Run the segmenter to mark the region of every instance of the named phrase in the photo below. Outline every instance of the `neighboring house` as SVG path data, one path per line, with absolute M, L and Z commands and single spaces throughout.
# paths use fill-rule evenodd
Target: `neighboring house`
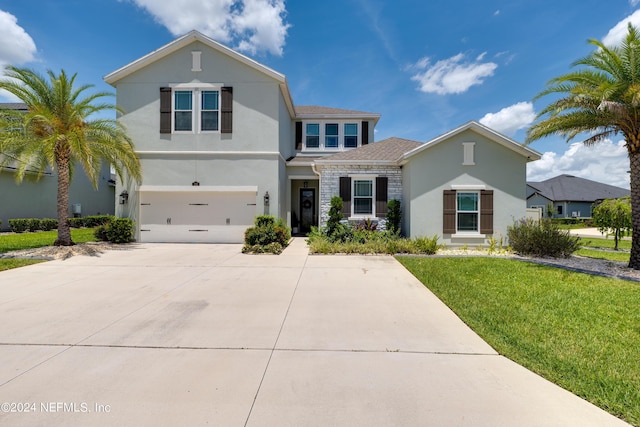
M 541 182 L 527 182 L 527 208 L 540 208 L 544 217 L 549 217 L 548 207 L 553 204 L 552 218 L 591 218 L 594 203 L 606 199 L 630 196 L 630 190 L 570 175 L 564 174 Z
M 117 205 L 117 215 L 132 217 L 139 225 L 137 239 L 148 242 L 242 242 L 243 234 L 256 215 L 269 214 L 282 218 L 302 233 L 325 224 L 332 195 L 344 198 L 344 217 L 355 222 L 368 218 L 385 228 L 386 202 L 395 198 L 402 202 L 404 233 L 409 236 L 440 235 L 447 244 L 485 244 L 492 235 L 503 234 L 514 219 L 526 216 L 526 162 L 539 159 L 540 154 L 473 121 L 427 143 L 394 138 L 374 143 L 373 136 L 380 114 L 316 106 L 294 106 L 285 76 L 194 31 L 105 76 L 105 81 L 116 88 L 118 105 L 126 112 L 119 118 L 132 137 L 142 164 L 143 180 L 140 186 L 132 182 L 119 183 L 116 192 L 125 203 Z
M 37 171 L 27 172 L 21 184 L 16 183 L 15 176 L 17 160 L 0 169 L 0 218 L 2 222 L 0 228 L 5 229 L 9 228 L 8 220 L 14 218 L 57 218 L 57 175 L 51 169 L 47 169 L 41 177 L 37 180 Z M 110 172 L 108 165 L 103 165 L 99 179 L 97 191 L 93 186 L 80 166 L 76 168 L 69 190 L 70 216 L 83 216 L 101 214 L 115 214 L 115 181 Z M 22 103 L 0 103 L 0 109 L 14 109 L 26 112 L 26 105 Z

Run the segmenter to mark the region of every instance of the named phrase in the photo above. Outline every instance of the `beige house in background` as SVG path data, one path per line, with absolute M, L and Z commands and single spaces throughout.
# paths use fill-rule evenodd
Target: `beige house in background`
M 285 76 L 194 31 L 105 76 L 105 81 L 116 88 L 118 105 L 126 112 L 119 118 L 133 139 L 143 167 L 143 184 L 119 183 L 116 192 L 125 203 L 116 205 L 116 215 L 132 217 L 138 225 L 137 239 L 144 242 L 242 242 L 243 234 L 256 215 L 268 213 L 282 218 L 301 233 L 326 222 L 331 196 L 339 195 L 344 201 L 344 217 L 354 222 L 369 218 L 384 228 L 387 202 L 392 199 L 401 200 L 403 212 L 402 230 L 408 236 L 439 235 L 448 245 L 485 244 L 490 237 L 504 233 L 513 220 L 526 216 L 526 162 L 541 158 L 538 153 L 474 121 L 426 143 L 395 138 L 374 142 L 374 133 L 380 114 L 317 106 L 295 106 Z

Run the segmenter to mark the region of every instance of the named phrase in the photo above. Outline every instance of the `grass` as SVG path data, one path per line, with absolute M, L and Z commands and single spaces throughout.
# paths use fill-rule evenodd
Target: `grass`
M 54 245 L 53 244 L 57 237 L 57 231 L 22 233 L 0 235 L 0 254 L 11 251 L 35 248 Z M 92 241 L 96 241 L 93 228 L 82 228 L 78 229 L 71 229 L 72 240 L 76 243 L 82 243 Z
M 613 249 L 615 245 L 614 239 L 612 238 L 607 239 L 597 238 L 582 238 L 580 242 L 583 246 L 587 247 L 598 248 Z M 631 250 L 631 240 L 620 240 L 618 245 L 620 250 Z
M 592 276 L 515 260 L 486 258 L 420 258 L 398 257 L 399 261 L 404 265 L 474 330 L 501 354 L 541 375 L 551 381 L 634 425 L 640 425 L 640 305 L 640 287 L 638 283 Z
M 587 248 L 581 248 L 574 253 L 577 255 L 591 258 L 602 259 L 612 261 L 616 261 L 629 262 L 630 258 L 630 253 L 621 251 L 605 251 Z
M 57 231 L 48 231 L 44 232 L 37 232 L 9 234 L 0 235 L 0 253 L 3 253 L 18 250 L 29 249 L 53 245 L 54 242 L 57 237 Z M 12 258 L 10 259 L 0 259 L 0 271 L 12 269 L 43 262 L 42 260 L 36 260 Z M 84 228 L 80 229 L 71 229 L 72 240 L 76 243 L 82 243 L 92 241 L 96 241 L 93 228 Z

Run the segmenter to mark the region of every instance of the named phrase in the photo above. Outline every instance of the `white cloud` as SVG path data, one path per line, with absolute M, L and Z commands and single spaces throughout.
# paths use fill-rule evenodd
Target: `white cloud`
M 628 23 L 631 22 L 631 24 L 637 27 L 640 26 L 640 10 L 637 10 L 632 14 L 619 22 L 612 28 L 602 40 L 602 43 L 606 46 L 612 46 L 620 44 L 624 39 L 628 32 Z M 640 0 L 633 0 L 632 5 L 637 4 Z
M 163 25 L 174 35 L 181 35 L 195 29 L 209 36 L 218 41 L 229 44 L 235 44 L 234 48 L 251 53 L 268 52 L 281 57 L 288 29 L 290 25 L 284 22 L 286 14 L 284 0 L 182 0 L 130 0 L 140 7 L 146 9 L 159 23 Z
M 20 65 L 34 60 L 37 52 L 35 43 L 29 35 L 17 22 L 17 18 L 10 13 L 0 10 L 0 75 L 7 65 Z M 15 102 L 19 101 L 16 97 L 5 91 L 0 91 L 0 99 L 9 102 Z
M 629 0 L 630 5 L 633 7 L 634 7 L 640 3 L 640 0 Z
M 483 53 L 473 60 L 469 60 L 461 53 L 450 58 L 438 61 L 433 65 L 431 65 L 429 58 L 423 58 L 413 65 L 413 69 L 421 70 L 411 78 L 419 83 L 419 90 L 426 93 L 434 93 L 442 95 L 449 94 L 457 94 L 466 92 L 471 86 L 482 84 L 485 78 L 492 76 L 498 65 L 492 62 L 482 62 L 486 53 Z
M 617 143 L 607 140 L 587 148 L 583 143 L 574 143 L 569 146 L 568 150 L 560 155 L 554 152 L 545 152 L 540 160 L 527 164 L 527 181 L 542 181 L 563 174 L 568 174 L 629 189 L 629 161 L 624 140 Z
M 529 102 L 520 102 L 513 105 L 506 107 L 495 113 L 488 113 L 479 120 L 480 123 L 497 131 L 511 137 L 519 130 L 529 126 L 535 119 L 536 115 L 534 111 L 533 104 Z

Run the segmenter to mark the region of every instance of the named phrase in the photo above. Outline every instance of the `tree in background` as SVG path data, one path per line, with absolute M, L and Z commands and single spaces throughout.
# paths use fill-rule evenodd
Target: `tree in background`
M 40 177 L 48 166 L 57 171 L 57 201 L 58 235 L 54 245 L 73 246 L 68 222 L 69 208 L 69 188 L 74 165 L 80 164 L 96 189 L 102 161 L 110 163 L 122 181 L 125 173 L 140 183 L 141 177 L 141 166 L 131 140 L 120 123 L 114 119 L 90 117 L 115 110 L 116 106 L 100 102 L 102 98 L 113 95 L 104 91 L 85 96 L 85 92 L 91 85 L 74 88 L 76 73 L 69 78 L 63 69 L 58 75 L 49 70 L 45 77 L 29 69 L 10 66 L 5 71 L 6 79 L 0 80 L 0 88 L 9 92 L 26 104 L 28 112 L 6 110 L 0 111 L 0 164 L 19 160 L 15 179 L 20 183 L 28 169 L 36 169 Z
M 538 119 L 542 119 L 529 128 L 527 134 L 527 143 L 552 135 L 559 135 L 570 141 L 579 135 L 588 135 L 583 144 L 589 146 L 605 140 L 617 134 L 623 134 L 630 162 L 630 176 L 632 219 L 632 245 L 629 268 L 640 269 L 640 35 L 638 29 L 629 24 L 626 38 L 619 46 L 609 47 L 594 39 L 588 42 L 595 46 L 595 50 L 584 58 L 573 63 L 579 69 L 551 80 L 544 91 L 537 95 L 536 99 L 550 94 L 557 97 L 538 114 Z
M 632 213 L 630 197 L 615 199 L 606 199 L 596 206 L 593 211 L 593 217 L 594 223 L 600 232 L 609 234 L 613 233 L 615 241 L 615 250 L 618 250 L 618 243 L 621 237 L 627 234 L 632 228 Z

